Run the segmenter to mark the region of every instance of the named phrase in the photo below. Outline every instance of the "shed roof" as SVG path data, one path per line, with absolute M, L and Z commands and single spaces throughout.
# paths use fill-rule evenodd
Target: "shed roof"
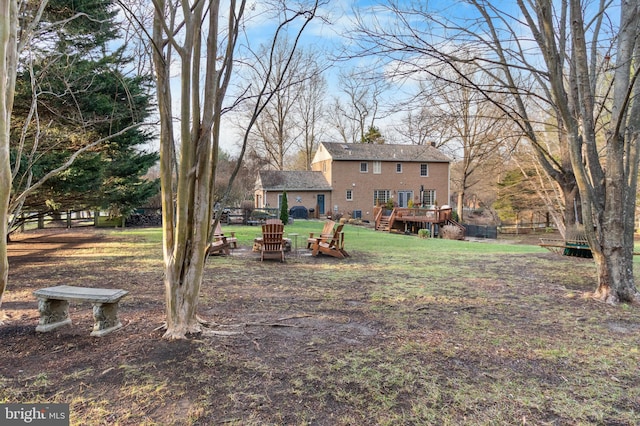
M 331 190 L 331 187 L 325 178 L 322 172 L 316 171 L 289 171 L 267 170 L 259 170 L 256 185 L 258 189 L 274 191 L 306 191 Z
M 364 161 L 362 160 L 375 161 L 393 161 L 416 162 L 451 162 L 451 159 L 436 148 L 430 145 L 379 144 L 370 144 L 364 143 L 350 144 L 327 142 L 320 143 L 326 150 L 333 160 Z

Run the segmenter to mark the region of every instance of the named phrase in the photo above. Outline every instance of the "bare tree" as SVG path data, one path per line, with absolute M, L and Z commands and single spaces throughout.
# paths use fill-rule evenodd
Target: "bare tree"
M 410 108 L 401 119 L 399 124 L 394 129 L 404 141 L 408 141 L 413 145 L 426 145 L 433 142 L 438 146 L 443 139 L 438 136 L 436 129 L 441 122 L 437 116 L 424 105 L 419 105 L 414 108 Z
M 326 124 L 324 121 L 326 111 L 324 102 L 326 97 L 327 83 L 323 76 L 320 74 L 319 69 L 311 77 L 304 81 L 301 87 L 296 108 L 296 114 L 298 121 L 301 134 L 299 145 L 301 151 L 304 158 L 304 166 L 305 170 L 311 170 L 311 165 L 312 157 L 319 143 L 319 136 L 325 133 Z
M 538 202 L 542 204 L 561 235 L 566 235 L 566 223 L 564 219 L 564 212 L 568 209 L 573 211 L 573 215 L 581 223 L 582 214 L 579 205 L 579 197 L 577 185 L 573 187 L 576 194 L 572 197 L 574 201 L 572 205 L 565 205 L 566 199 L 563 193 L 563 188 L 541 166 L 536 155 L 537 149 L 533 147 L 529 140 L 517 140 L 517 144 L 510 148 L 511 154 L 509 158 L 521 172 L 524 177 L 530 180 L 538 198 Z M 567 145 L 559 137 L 554 124 L 549 132 L 539 132 L 538 143 L 544 146 L 544 150 L 559 158 L 563 158 L 562 152 L 567 150 Z
M 9 218 L 9 201 L 11 197 L 12 179 L 10 152 L 10 137 L 11 121 L 18 63 L 19 56 L 26 44 L 28 44 L 48 2 L 44 0 L 32 10 L 32 14 L 25 14 L 19 8 L 16 0 L 0 0 L 0 237 L 0 308 L 2 303 L 2 298 L 7 285 L 8 275 L 7 238 Z M 20 16 L 30 16 L 29 21 L 18 22 Z M 21 6 L 28 6 L 27 2 L 21 2 Z
M 387 81 L 379 75 L 373 74 L 366 74 L 362 71 L 353 70 L 349 72 L 341 72 L 339 78 L 341 90 L 343 94 L 342 98 L 335 97 L 329 114 L 329 118 L 333 121 L 340 136 L 345 143 L 359 143 L 363 142 L 368 131 L 375 128 L 376 121 L 383 116 L 381 108 L 381 99 L 384 92 L 388 87 Z
M 546 99 L 555 109 L 561 136 L 566 142 L 572 167 L 580 192 L 585 232 L 591 248 L 598 271 L 598 286 L 593 296 L 608 303 L 628 302 L 640 299 L 633 275 L 634 218 L 639 161 L 638 142 L 640 103 L 640 87 L 637 83 L 637 68 L 632 73 L 632 63 L 640 48 L 639 42 L 640 6 L 637 2 L 621 2 L 618 33 L 605 34 L 602 25 L 607 13 L 607 1 L 600 2 L 594 16 L 586 16 L 588 9 L 580 0 L 561 1 L 558 7 L 550 2 L 541 2 L 531 6 L 519 0 L 518 5 L 544 60 L 549 95 Z M 602 52 L 615 53 L 615 67 L 609 71 L 612 78 L 602 78 L 603 63 L 608 63 L 607 55 Z M 602 85 L 608 87 L 613 80 L 612 90 L 603 90 Z M 475 4 L 479 11 L 487 11 L 486 7 Z
M 539 164 L 562 188 L 566 206 L 571 206 L 576 195 L 575 186 L 579 188 L 585 230 L 597 265 L 598 284 L 594 297 L 612 303 L 637 300 L 639 296 L 633 277 L 633 222 L 637 184 L 639 115 L 637 68 L 632 66 L 639 50 L 638 39 L 640 16 L 637 2 L 621 2 L 619 19 L 608 17 L 612 4 L 605 0 L 596 3 L 574 0 L 526 2 L 517 0 L 515 10 L 501 3 L 468 0 L 465 16 L 447 16 L 430 11 L 422 4 L 402 9 L 394 2 L 385 7 L 395 19 L 391 27 L 376 20 L 361 20 L 358 39 L 365 53 L 374 51 L 403 66 L 395 67 L 406 73 L 408 69 L 429 73 L 429 63 L 444 64 L 464 78 L 463 64 L 473 63 L 492 79 L 491 86 L 482 86 L 468 80 L 464 84 L 481 92 L 519 127 L 519 133 L 528 139 L 534 148 Z M 533 118 L 546 112 L 557 125 L 556 130 L 564 145 L 563 156 L 559 158 L 546 151 L 539 140 L 539 133 L 550 120 L 537 121 Z M 572 209 L 565 208 L 566 223 L 574 223 Z M 496 99 L 496 85 L 503 96 Z M 501 103 L 505 95 L 510 101 L 506 104 Z
M 15 61 L 15 37 L 17 26 L 17 11 L 12 9 L 17 9 L 15 1 L 1 0 L 0 5 L 0 70 L 1 74 L 0 85 L 0 92 L 2 96 L 0 100 L 0 216 L 0 235 L 7 235 L 7 216 L 8 204 L 11 191 L 11 177 L 10 154 L 9 150 L 10 132 L 11 102 L 13 98 L 14 85 L 12 88 L 11 77 L 16 74 L 15 63 L 12 64 L 12 56 Z M 0 273 L 0 305 L 2 300 L 2 295 L 6 287 L 8 275 L 8 262 L 6 237 L 0 241 Z
M 274 50 L 271 46 L 264 46 L 255 54 L 254 61 L 256 65 L 252 69 L 252 96 L 256 96 L 261 89 L 261 82 L 271 66 L 268 54 L 272 49 L 275 61 L 267 87 L 267 93 L 272 94 L 272 100 L 266 107 L 256 122 L 252 134 L 252 142 L 256 151 L 264 156 L 273 168 L 280 170 L 285 170 L 285 159 L 294 148 L 305 145 L 313 129 L 301 125 L 300 117 L 302 102 L 308 102 L 310 85 L 319 78 L 320 70 L 313 54 L 297 49 L 290 61 L 286 60 L 291 50 L 291 46 L 289 40 L 283 39 L 276 45 Z M 253 114 L 253 110 L 248 110 L 249 117 Z M 308 99 L 301 99 L 304 95 Z
M 464 221 L 464 202 L 467 191 L 485 177 L 485 172 L 501 163 L 495 160 L 502 156 L 502 147 L 506 148 L 505 140 L 512 137 L 511 121 L 505 119 L 503 113 L 481 93 L 464 84 L 459 75 L 445 68 L 438 74 L 442 77 L 448 77 L 447 82 L 443 79 L 429 79 L 431 84 L 421 84 L 420 103 L 424 115 L 428 117 L 421 120 L 423 124 L 429 123 L 429 129 L 422 129 L 422 134 L 438 135 L 437 146 L 457 160 L 451 177 L 457 194 L 457 210 L 460 221 Z M 477 83 L 485 78 L 473 65 L 465 65 L 465 78 Z M 453 86 L 449 81 L 457 82 Z
M 332 123 L 342 142 L 347 143 L 356 143 L 359 141 L 358 124 L 356 121 L 350 120 L 344 111 L 345 107 L 342 101 L 337 97 L 333 97 L 331 104 L 328 110 L 329 121 Z
M 187 334 L 202 331 L 196 314 L 209 236 L 212 230 L 214 185 L 220 134 L 220 122 L 225 98 L 233 72 L 234 59 L 238 46 L 238 37 L 244 24 L 246 0 L 232 0 L 226 3 L 215 0 L 176 3 L 163 0 L 154 0 L 155 14 L 153 29 L 154 61 L 157 78 L 157 92 L 161 123 L 160 141 L 163 224 L 164 276 L 166 298 L 167 328 L 164 337 L 168 339 L 184 338 Z M 296 35 L 285 60 L 285 65 L 291 62 L 301 32 L 315 16 L 319 2 L 312 3 L 308 8 L 300 4 L 296 10 L 289 2 L 275 2 L 272 6 L 278 10 L 279 24 L 275 30 L 272 47 L 268 52 L 268 65 L 260 91 L 254 99 L 254 112 L 247 127 L 249 131 L 275 91 L 267 92 L 268 82 L 276 65 L 274 52 L 278 42 L 287 30 L 293 30 Z M 173 93 L 177 93 L 179 124 L 175 134 L 172 108 Z M 171 85 L 172 67 L 179 66 L 180 86 L 177 90 Z M 229 179 L 232 183 L 239 170 L 248 137 L 246 133 L 238 164 Z

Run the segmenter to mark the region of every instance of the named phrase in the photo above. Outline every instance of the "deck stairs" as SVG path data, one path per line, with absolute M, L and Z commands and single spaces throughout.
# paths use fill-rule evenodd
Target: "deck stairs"
M 382 231 L 389 232 L 390 230 L 390 216 L 382 216 L 376 227 L 376 231 Z

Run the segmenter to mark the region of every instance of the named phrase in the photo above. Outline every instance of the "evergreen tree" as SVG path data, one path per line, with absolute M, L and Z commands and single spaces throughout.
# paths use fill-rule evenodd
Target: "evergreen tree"
M 362 137 L 362 143 L 375 144 L 384 144 L 385 140 L 380 131 L 376 126 L 370 126 L 368 130 Z
M 540 199 L 536 192 L 530 179 L 524 176 L 520 170 L 516 169 L 508 170 L 503 178 L 498 184 L 498 196 L 493 206 L 502 221 L 515 222 L 523 212 L 535 212 L 544 211 L 544 207 L 540 208 Z
M 280 218 L 282 222 L 285 226 L 288 222 L 289 217 L 288 210 L 289 212 L 287 195 L 286 191 L 283 191 L 280 209 Z
M 149 76 L 129 75 L 124 71 L 133 68 L 124 48 L 110 49 L 118 37 L 117 13 L 111 0 L 90 0 L 80 1 L 56 0 L 49 3 L 41 25 L 41 36 L 33 44 L 44 49 L 32 48 L 32 62 L 24 63 L 17 76 L 12 132 L 12 158 L 18 172 L 14 179 L 14 194 L 31 191 L 25 202 L 23 210 L 46 212 L 52 210 L 109 209 L 118 214 L 130 211 L 158 191 L 158 182 L 143 179 L 144 174 L 158 159 L 157 153 L 141 152 L 138 147 L 147 143 L 154 137 L 150 132 L 132 126 L 143 123 L 150 113 L 150 89 L 152 81 Z M 81 153 L 69 167 L 51 177 L 35 190 L 29 188 L 53 170 L 57 169 L 79 151 L 101 139 L 106 141 Z M 32 106 L 36 99 L 38 124 L 34 119 Z

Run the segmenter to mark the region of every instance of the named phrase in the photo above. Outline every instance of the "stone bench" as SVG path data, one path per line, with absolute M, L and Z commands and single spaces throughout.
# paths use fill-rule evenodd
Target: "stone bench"
M 41 317 L 35 331 L 42 332 L 47 332 L 72 323 L 68 312 L 69 301 L 86 302 L 91 302 L 93 306 L 94 326 L 90 336 L 101 337 L 123 326 L 117 316 L 118 310 L 118 304 L 121 298 L 128 294 L 126 290 L 116 289 L 91 288 L 62 285 L 37 290 L 32 293 L 38 298 L 38 309 Z

